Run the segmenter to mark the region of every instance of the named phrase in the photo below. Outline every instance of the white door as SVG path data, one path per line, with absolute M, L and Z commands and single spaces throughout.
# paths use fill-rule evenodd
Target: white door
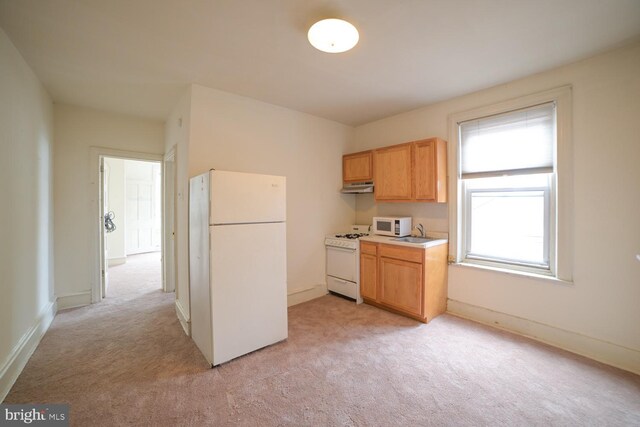
M 125 165 L 126 199 L 126 249 L 127 255 L 139 253 L 158 251 L 161 245 L 160 202 L 161 204 L 160 165 L 156 162 L 126 160 Z

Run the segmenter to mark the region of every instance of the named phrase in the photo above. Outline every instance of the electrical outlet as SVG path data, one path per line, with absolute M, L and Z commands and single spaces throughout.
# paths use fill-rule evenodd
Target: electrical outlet
M 448 264 L 452 264 L 456 263 L 456 261 L 455 256 L 451 255 L 449 255 L 448 258 Z

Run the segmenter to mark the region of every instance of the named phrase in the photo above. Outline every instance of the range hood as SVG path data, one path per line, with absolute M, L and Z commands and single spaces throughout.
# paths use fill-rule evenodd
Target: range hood
M 341 193 L 352 194 L 373 193 L 374 188 L 374 184 L 371 180 L 366 182 L 345 183 L 342 189 L 341 188 Z

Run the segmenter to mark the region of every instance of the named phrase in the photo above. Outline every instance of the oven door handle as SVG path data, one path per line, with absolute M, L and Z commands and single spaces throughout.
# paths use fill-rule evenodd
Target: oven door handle
M 344 251 L 345 252 L 354 252 L 357 250 L 354 248 L 346 248 L 334 246 L 327 246 L 327 249 Z
M 333 279 L 337 282 L 344 284 L 347 284 L 352 283 L 354 282 L 349 282 L 349 281 L 333 277 Z

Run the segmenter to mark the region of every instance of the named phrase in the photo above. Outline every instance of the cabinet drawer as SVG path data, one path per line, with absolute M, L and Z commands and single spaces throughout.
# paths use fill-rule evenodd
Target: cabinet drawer
M 365 254 L 376 255 L 377 253 L 377 244 L 373 243 L 364 242 L 360 242 L 360 245 L 361 253 Z
M 424 249 L 414 248 L 409 248 L 397 245 L 381 244 L 379 250 L 380 256 L 413 262 L 419 263 L 423 263 L 424 255 Z

